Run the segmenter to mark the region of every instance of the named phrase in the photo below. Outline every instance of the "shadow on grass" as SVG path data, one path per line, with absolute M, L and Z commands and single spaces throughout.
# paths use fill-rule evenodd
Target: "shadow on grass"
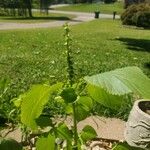
M 143 39 L 139 39 L 127 38 L 117 38 L 119 39 L 115 39 L 121 41 L 122 42 L 129 47 L 128 48 L 128 49 L 136 51 L 141 51 L 150 52 L 150 40 Z
M 148 69 L 150 69 L 150 62 L 148 62 L 144 64 L 144 67 Z
M 56 16 L 43 17 L 45 16 L 41 17 L 31 17 L 33 18 L 25 17 L 12 17 L 0 18 L 3 20 L 19 20 L 17 21 L 21 20 L 19 21 L 24 20 L 63 20 L 61 21 L 66 20 L 71 20 L 69 17 L 61 16 L 56 17 L 58 16 L 54 17 Z

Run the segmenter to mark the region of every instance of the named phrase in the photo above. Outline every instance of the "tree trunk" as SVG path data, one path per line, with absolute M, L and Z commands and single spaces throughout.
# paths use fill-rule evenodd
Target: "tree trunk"
M 32 4 L 31 0 L 25 0 L 26 6 L 28 10 L 28 13 L 29 17 L 33 17 L 32 14 Z

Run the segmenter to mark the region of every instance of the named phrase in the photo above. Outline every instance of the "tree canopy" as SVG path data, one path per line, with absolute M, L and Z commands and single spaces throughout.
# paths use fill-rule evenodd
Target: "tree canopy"
M 51 0 L 39 0 L 41 1 L 37 0 L 1 0 L 0 3 L 0 8 L 3 8 L 5 12 L 9 15 L 14 16 L 19 15 L 17 16 L 32 17 L 32 9 L 34 4 L 39 5 L 38 7 L 43 10 L 44 8 L 44 10 L 48 10 L 48 8 L 51 2 Z

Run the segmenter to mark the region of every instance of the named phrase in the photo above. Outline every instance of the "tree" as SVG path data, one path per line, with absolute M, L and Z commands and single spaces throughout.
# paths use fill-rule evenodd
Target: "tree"
M 28 13 L 29 17 L 32 17 L 32 0 L 24 0 L 24 2 L 26 6 L 27 10 L 28 8 Z
M 27 16 L 32 17 L 32 0 L 10 0 L 12 1 L 8 0 L 1 0 L 0 3 L 0 7 L 4 9 L 5 12 L 7 12 L 7 15 L 16 16 L 14 15 L 18 14 L 18 16 L 25 16 L 25 17 Z
M 40 0 L 40 8 L 41 10 L 45 10 L 45 11 L 48 16 L 48 10 L 50 2 L 51 1 L 45 0 Z
M 143 2 L 145 2 L 145 0 L 124 0 L 124 8 L 126 8 L 131 5 L 133 4 L 137 4 Z

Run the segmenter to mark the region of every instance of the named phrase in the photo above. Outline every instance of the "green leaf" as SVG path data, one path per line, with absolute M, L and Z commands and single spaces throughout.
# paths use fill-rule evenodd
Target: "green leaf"
M 86 142 L 94 138 L 96 138 L 97 134 L 95 130 L 95 129 L 88 125 L 86 125 L 82 130 L 80 134 L 81 137 L 84 142 Z
M 110 94 L 103 89 L 99 87 L 92 85 L 89 84 L 87 87 L 88 92 L 91 97 L 96 101 L 101 104 L 112 109 L 118 110 L 125 101 L 125 96 L 121 96 L 115 95 Z
M 78 122 L 82 120 L 83 120 L 88 117 L 90 113 L 88 112 L 90 111 L 86 111 L 82 106 L 83 105 L 77 105 L 76 108 L 76 115 L 77 117 L 76 118 Z
M 72 104 L 68 104 L 67 106 L 66 104 L 65 111 L 67 115 L 73 114 L 73 111 Z
M 0 139 L 0 150 L 22 150 L 23 148 L 18 142 L 12 139 Z
M 24 95 L 22 99 L 21 110 L 21 122 L 32 129 L 32 130 L 36 130 L 37 129 L 37 125 L 35 119 L 37 119 L 41 114 L 45 104 L 48 102 L 49 98 L 49 96 L 53 94 L 57 89 L 59 89 L 62 84 L 59 83 L 52 86 L 44 85 L 35 85 Z
M 55 136 L 54 136 L 50 134 L 46 137 L 42 137 L 37 140 L 36 145 L 36 149 L 39 150 L 55 150 Z
M 10 81 L 9 80 L 5 78 L 1 78 L 0 81 L 0 97 L 7 91 L 7 87 Z
M 21 105 L 24 94 L 23 94 L 18 97 L 20 98 L 15 98 L 10 101 L 14 103 L 13 104 L 17 107 L 21 107 Z
M 79 97 L 78 101 L 77 99 L 76 108 L 76 115 L 77 117 L 76 118 L 78 122 L 84 119 L 88 116 L 89 116 L 90 112 L 93 107 L 93 103 L 92 99 L 86 96 L 81 96 L 83 97 Z
M 57 128 L 57 132 L 60 138 L 64 139 L 70 142 L 71 144 L 72 141 L 72 137 L 73 139 L 72 134 L 73 134 L 71 130 L 69 130 L 69 129 L 65 123 L 60 123 Z
M 116 144 L 116 146 L 113 146 L 115 147 L 111 150 L 142 150 L 144 149 L 132 147 L 130 146 L 125 142 L 123 143 Z
M 64 100 L 66 103 L 70 103 L 74 102 L 77 98 L 77 94 L 76 94 L 74 89 L 72 88 L 67 88 L 63 90 L 61 94 L 61 96 Z
M 145 98 L 149 99 L 150 97 L 150 79 L 145 75 L 143 73 L 138 67 L 124 67 L 126 68 L 116 69 L 116 70 L 100 74 L 91 76 L 92 77 L 86 77 L 84 78 L 88 83 L 104 89 L 108 92 L 113 95 L 122 95 L 130 93 L 134 93 L 139 95 Z
M 20 107 L 21 105 L 21 99 L 20 98 L 16 99 L 18 98 L 14 98 L 12 101 L 16 107 Z
M 40 117 L 36 119 L 36 124 L 42 128 L 50 126 L 52 126 L 52 120 L 47 116 L 40 116 Z
M 93 107 L 93 100 L 89 97 L 85 96 L 81 96 L 81 98 L 80 96 L 77 102 L 77 104 L 83 105 L 82 106 L 86 111 L 90 111 Z

